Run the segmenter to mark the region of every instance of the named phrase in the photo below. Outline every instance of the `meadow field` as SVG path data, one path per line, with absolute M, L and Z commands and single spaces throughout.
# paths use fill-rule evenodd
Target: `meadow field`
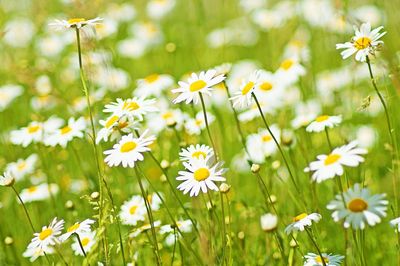
M 400 0 L 282 0 L 34 0 L 0 0 L 0 265 L 180 265 L 387 266 L 400 265 L 400 167 L 399 152 L 400 132 Z

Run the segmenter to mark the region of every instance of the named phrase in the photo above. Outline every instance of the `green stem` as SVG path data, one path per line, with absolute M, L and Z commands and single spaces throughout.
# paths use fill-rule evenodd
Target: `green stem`
M 307 233 L 309 237 L 315 248 L 316 248 L 319 255 L 324 266 L 327 266 L 324 258 L 319 247 L 318 246 L 313 236 L 312 235 L 312 234 L 308 228 L 305 228 L 305 230 Z
M 207 131 L 208 135 L 209 138 L 216 158 L 218 161 L 218 155 L 215 144 L 213 139 L 209 128 L 208 119 L 207 117 L 205 105 L 202 93 L 200 91 L 199 94 L 202 106 L 204 119 L 205 121 Z
M 30 225 L 33 232 L 34 234 L 36 231 L 33 225 L 32 221 L 25 205 L 23 201 L 19 195 L 19 194 L 15 188 L 16 187 L 12 186 L 11 187 L 15 193 L 20 202 L 23 207 L 25 213 Z
M 81 250 L 84 255 L 85 258 L 87 258 L 87 255 L 83 247 L 79 234 L 75 233 L 74 233 L 77 239 Z

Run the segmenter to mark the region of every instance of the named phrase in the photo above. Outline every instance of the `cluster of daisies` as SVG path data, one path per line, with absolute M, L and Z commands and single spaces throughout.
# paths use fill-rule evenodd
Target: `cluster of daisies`
M 63 243 L 67 242 L 70 238 L 74 238 L 74 242 L 72 243 L 71 247 L 75 254 L 83 256 L 87 254 L 96 243 L 95 241 L 96 231 L 92 231 L 91 226 L 95 221 L 91 219 L 87 219 L 80 222 L 77 222 L 67 228 L 66 232 L 63 233 L 65 220 L 54 218 L 48 226 L 43 226 L 40 232 L 34 233 L 34 238 L 32 239 L 23 255 L 25 257 L 29 257 L 31 262 L 35 261 L 39 257 L 54 253 Z

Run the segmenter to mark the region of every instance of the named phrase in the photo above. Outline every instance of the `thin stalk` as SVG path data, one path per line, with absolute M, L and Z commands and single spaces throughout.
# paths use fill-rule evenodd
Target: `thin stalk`
M 79 234 L 75 233 L 74 233 L 77 239 L 81 250 L 84 255 L 85 258 L 87 258 L 87 255 L 83 247 Z
M 333 147 L 331 143 L 331 141 L 329 135 L 328 130 L 325 126 L 325 129 L 324 129 L 327 140 L 327 142 L 331 151 L 332 151 Z
M 209 128 L 208 119 L 207 117 L 205 105 L 202 93 L 200 91 L 199 94 L 202 106 L 204 119 L 205 121 L 207 131 L 208 135 L 209 138 L 215 155 L 217 160 L 218 160 L 218 155 L 215 144 L 213 139 Z
M 25 205 L 23 201 L 19 195 L 19 194 L 15 188 L 16 187 L 12 186 L 11 187 L 15 193 L 18 199 L 23 207 L 25 213 L 30 225 L 33 232 L 34 234 L 36 231 L 33 225 L 32 221 Z
M 305 228 L 305 230 L 307 233 L 307 234 L 312 242 L 315 248 L 316 248 L 319 255 L 324 266 L 327 266 L 324 258 L 319 247 L 314 238 L 312 235 L 312 234 L 308 228 Z
M 255 101 L 261 116 L 264 123 L 269 133 L 273 139 L 278 148 L 279 151 L 282 157 L 287 169 L 291 179 L 296 189 L 296 191 L 300 193 L 300 191 L 298 187 L 293 174 L 290 167 L 285 155 L 279 143 L 276 138 L 273 134 L 266 120 L 263 112 L 260 105 L 258 100 L 253 91 L 252 93 L 252 97 L 253 97 Z
M 222 260 L 223 264 L 227 264 L 226 261 L 225 257 L 226 255 L 226 230 L 225 217 L 224 202 L 222 192 L 219 193 L 220 195 L 221 210 L 222 216 L 222 230 Z

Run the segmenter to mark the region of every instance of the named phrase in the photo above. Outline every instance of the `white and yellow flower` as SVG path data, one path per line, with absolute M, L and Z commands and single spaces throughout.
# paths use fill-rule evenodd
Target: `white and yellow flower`
M 83 249 L 85 252 L 86 253 L 90 252 L 91 248 L 95 245 L 96 241 L 95 239 L 96 233 L 96 231 L 91 231 L 87 232 L 83 232 L 79 234 L 79 236 Z M 71 246 L 72 250 L 73 250 L 75 255 L 85 256 L 81 249 L 80 244 L 77 238 L 74 238 L 74 242 Z
M 149 75 L 142 79 L 137 80 L 137 87 L 133 92 L 134 95 L 140 97 L 146 97 L 153 96 L 158 97 L 162 95 L 163 91 L 164 91 L 174 85 L 174 80 L 171 75 L 165 74 L 158 74 L 154 73 L 154 74 Z
M 298 59 L 294 58 L 287 58 L 281 62 L 280 66 L 276 72 L 276 75 L 279 80 L 284 83 L 285 87 L 293 84 L 297 82 L 301 76 L 305 76 L 306 72 L 305 68 L 299 63 Z
M 80 117 L 79 119 L 75 120 L 75 118 L 71 117 L 68 121 L 67 125 L 64 125 L 66 126 L 60 128 L 49 135 L 44 141 L 46 145 L 54 147 L 54 146 L 59 145 L 64 148 L 67 146 L 68 142 L 70 142 L 73 138 L 77 137 L 78 138 L 83 138 L 84 136 L 84 131 L 86 128 L 86 122 L 84 118 Z
M 124 115 L 120 116 L 113 114 L 105 120 L 99 120 L 99 124 L 103 126 L 97 134 L 96 139 L 96 143 L 100 143 L 101 140 L 107 142 L 108 140 L 113 141 L 120 138 L 122 133 L 128 133 L 138 129 L 137 126 L 138 122 L 133 120 L 132 118 Z
M 233 102 L 234 107 L 244 108 L 252 104 L 252 94 L 256 87 L 257 87 L 261 84 L 260 81 L 260 70 L 256 70 L 250 74 L 250 76 L 242 81 L 240 88 L 237 92 L 235 92 L 234 96 L 229 99 Z
M 119 214 L 122 223 L 127 225 L 131 225 L 135 226 L 136 225 L 138 221 L 145 221 L 146 209 L 145 204 L 142 197 L 137 195 L 134 195 L 129 201 L 125 201 L 121 207 L 121 210 Z
M 200 135 L 202 130 L 206 129 L 206 125 L 204 117 L 204 113 L 201 111 L 196 114 L 195 118 L 191 118 L 186 121 L 184 125 L 186 130 L 188 134 L 193 135 Z M 209 125 L 213 123 L 215 119 L 215 117 L 212 113 L 206 112 L 207 117 L 207 121 Z
M 400 217 L 393 219 L 390 221 L 390 225 L 395 228 L 396 231 L 399 232 L 400 232 Z
M 8 107 L 12 101 L 23 93 L 23 87 L 22 87 L 18 85 L 14 85 L 8 84 L 10 85 L 4 85 L 0 87 L 0 111 L 2 111 Z
M 340 266 L 344 257 L 345 256 L 323 253 L 321 254 L 322 256 L 312 253 L 307 253 L 304 257 L 305 261 L 303 266 L 324 266 L 322 265 L 331 266 Z
M 367 23 L 363 23 L 360 28 L 354 27 L 355 35 L 352 39 L 351 42 L 347 42 L 342 44 L 336 44 L 336 49 L 346 49 L 341 52 L 342 58 L 346 59 L 354 54 L 356 60 L 361 62 L 365 62 L 368 55 L 374 55 L 375 51 L 382 45 L 384 41 L 378 40 L 387 33 L 386 32 L 380 33 L 380 30 L 384 28 L 381 26 L 371 31 L 371 26 L 369 22 Z
M 59 243 L 60 243 L 59 238 L 59 236 L 64 227 L 64 220 L 57 220 L 57 217 L 52 220 L 52 221 L 49 226 L 43 226 L 41 232 L 39 233 L 34 233 L 34 238 L 33 238 L 28 246 L 28 249 L 33 248 L 39 248 L 44 249 L 48 247 L 49 246 L 53 246 Z
M 51 247 L 42 247 L 44 248 L 38 247 L 33 247 L 31 248 L 27 248 L 25 252 L 23 253 L 23 257 L 29 257 L 31 262 L 35 261 L 36 259 L 42 256 L 49 255 L 47 254 L 52 254 L 55 252 L 53 248 Z
M 307 126 L 306 131 L 309 132 L 320 132 L 325 130 L 325 128 L 332 128 L 336 126 L 342 122 L 342 118 L 339 114 L 339 116 L 332 116 L 324 115 L 320 115 L 312 122 Z
M 122 137 L 118 143 L 114 145 L 112 149 L 104 151 L 106 157 L 104 160 L 110 167 L 117 166 L 121 164 L 124 168 L 128 167 L 133 168 L 136 161 L 143 161 L 144 157 L 142 153 L 150 151 L 149 145 L 152 144 L 155 139 L 154 136 L 145 137 L 148 132 L 146 129 L 140 137 L 136 138 L 131 134 Z
M 161 225 L 161 221 L 159 220 L 156 221 L 152 224 L 148 223 L 143 225 L 139 227 L 134 229 L 132 233 L 129 234 L 130 239 L 131 238 L 134 238 L 138 236 L 142 233 L 147 231 L 151 229 L 153 224 L 153 227 L 156 228 Z
M 330 202 L 327 206 L 328 210 L 333 210 L 332 217 L 336 223 L 343 219 L 343 226 L 346 228 L 352 227 L 354 229 L 365 229 L 366 224 L 373 226 L 381 222 L 381 218 L 386 216 L 388 201 L 384 199 L 386 194 L 379 194 L 371 195 L 369 189 L 361 187 L 360 184 L 355 184 L 353 188 L 350 188 L 343 193 L 343 199 L 341 194 L 336 195 L 335 199 Z
M 271 156 L 277 152 L 278 148 L 274 141 L 272 136 L 267 129 L 259 129 L 259 132 L 255 134 L 251 134 L 247 137 L 246 142 L 246 147 L 249 152 L 250 158 L 253 162 L 257 163 L 261 163 L 265 162 L 265 158 Z M 270 125 L 270 129 L 277 142 L 280 143 L 280 138 L 281 132 L 277 125 Z
M 162 226 L 161 226 L 160 230 L 160 234 L 167 234 L 165 241 L 168 246 L 172 246 L 180 235 L 179 231 L 185 233 L 190 233 L 192 230 L 193 225 L 190 219 L 187 220 L 179 220 L 175 222 L 177 223 L 172 225 L 170 224 Z M 177 228 L 180 228 L 178 232 Z
M 194 158 L 187 162 L 182 162 L 187 171 L 178 171 L 179 176 L 176 179 L 183 182 L 177 188 L 185 194 L 189 192 L 191 197 L 199 195 L 200 189 L 203 193 L 207 193 L 208 189 L 218 191 L 218 188 L 214 182 L 221 182 L 227 180 L 222 176 L 226 171 L 228 169 L 221 168 L 223 163 L 219 162 L 210 167 L 210 162 L 201 157 L 200 159 Z
M 186 148 L 182 148 L 180 153 L 179 153 L 181 162 L 182 161 L 189 161 L 193 159 L 202 159 L 207 160 L 214 155 L 213 150 L 212 148 L 204 144 L 197 144 L 195 145 L 191 145 Z
M 83 27 L 88 25 L 90 26 L 94 26 L 100 23 L 103 19 L 99 17 L 97 17 L 93 19 L 77 18 L 73 18 L 66 20 L 59 20 L 57 19 L 53 21 L 55 22 L 49 23 L 49 26 L 55 27 L 60 29 L 61 28 L 67 28 L 65 29 L 72 28 L 77 28 L 79 29 Z
M 95 221 L 91 219 L 85 219 L 84 221 L 75 223 L 71 226 L 67 228 L 67 232 L 60 236 L 60 240 L 63 242 L 67 240 L 71 235 L 75 233 L 79 235 L 79 236 L 82 234 L 91 232 L 91 225 L 95 223 Z
M 278 217 L 275 215 L 271 213 L 266 213 L 260 217 L 260 221 L 262 230 L 266 232 L 270 232 L 276 229 L 277 227 L 278 221 Z
M 148 2 L 146 9 L 147 13 L 150 18 L 158 20 L 161 19 L 171 11 L 174 7 L 176 3 L 176 0 L 152 0 Z
M 226 78 L 223 74 L 218 75 L 216 70 L 212 69 L 207 71 L 202 71 L 197 75 L 196 73 L 192 73 L 188 80 L 186 82 L 182 81 L 179 81 L 178 84 L 180 87 L 171 91 L 174 93 L 180 93 L 178 97 L 173 100 L 173 103 L 176 104 L 185 101 L 186 104 L 193 102 L 196 104 L 198 103 L 200 98 L 199 93 L 208 94 L 206 95 L 211 95 L 212 87 L 221 82 Z
M 293 223 L 292 223 L 285 228 L 285 232 L 290 235 L 292 232 L 303 231 L 305 230 L 305 227 L 309 227 L 311 226 L 313 222 L 317 223 L 321 220 L 322 216 L 320 214 L 316 213 L 306 214 L 308 213 L 302 213 L 293 218 Z
M 50 196 L 50 192 L 54 195 L 58 193 L 59 189 L 58 185 L 56 184 L 52 184 L 48 185 L 47 183 L 42 183 L 44 184 L 36 185 L 32 186 L 28 188 L 22 189 L 20 193 L 20 196 L 23 202 L 26 203 L 36 201 L 41 201 L 49 198 Z
M 31 154 L 28 158 L 24 159 L 19 159 L 15 162 L 9 163 L 6 167 L 6 171 L 13 175 L 15 177 L 16 181 L 20 180 L 26 176 L 31 174 L 34 172 L 36 163 L 39 157 L 35 154 Z
M 15 178 L 8 172 L 4 172 L 3 175 L 0 175 L 0 186 L 12 186 L 15 182 Z
M 117 101 L 110 104 L 105 105 L 103 112 L 107 113 L 111 113 L 117 116 L 127 116 L 135 119 L 143 120 L 143 116 L 150 112 L 155 112 L 159 110 L 153 105 L 157 102 L 153 99 L 146 99 L 142 97 L 141 98 L 133 97 L 133 98 L 122 100 L 124 99 L 118 98 L 115 100 Z
M 323 181 L 334 177 L 343 175 L 344 170 L 343 166 L 356 167 L 362 162 L 364 161 L 364 157 L 359 156 L 367 153 L 367 150 L 357 147 L 357 141 L 353 141 L 348 144 L 334 149 L 329 155 L 318 155 L 317 158 L 318 160 L 310 163 L 309 167 L 305 168 L 305 172 L 313 171 L 312 179 L 318 183 Z

